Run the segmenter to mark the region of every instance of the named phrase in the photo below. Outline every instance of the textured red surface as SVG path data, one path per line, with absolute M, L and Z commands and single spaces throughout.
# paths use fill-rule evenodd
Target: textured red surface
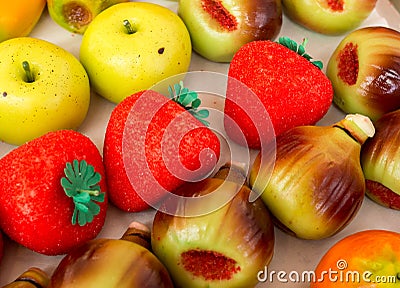
M 380 183 L 370 180 L 366 180 L 367 194 L 371 199 L 383 206 L 388 207 L 392 209 L 400 210 L 400 195 L 391 190 Z
M 344 10 L 344 1 L 342 0 L 328 0 L 327 3 L 331 10 L 338 12 L 343 12 Z
M 332 102 L 333 96 L 332 84 L 323 72 L 303 57 L 291 50 L 277 43 L 270 41 L 254 41 L 243 46 L 235 55 L 230 65 L 228 75 L 240 81 L 252 90 L 261 101 L 271 120 L 276 136 L 295 126 L 314 124 L 326 114 Z M 238 131 L 226 125 L 227 132 L 234 140 L 238 138 L 236 133 L 243 133 L 251 148 L 260 148 L 260 136 L 254 125 L 255 121 L 267 121 L 258 119 L 261 107 L 257 104 L 243 102 L 244 93 L 237 93 L 235 85 L 228 86 L 227 99 L 225 110 L 226 115 L 232 118 L 240 127 L 242 131 Z M 245 104 L 246 112 L 242 109 Z
M 127 98 L 116 106 L 111 115 L 106 131 L 104 146 L 104 161 L 106 169 L 110 200 L 119 208 L 126 211 L 139 211 L 149 208 L 149 203 L 153 204 L 168 192 L 172 192 L 187 179 L 195 180 L 195 178 L 212 170 L 219 157 L 220 145 L 218 137 L 209 129 L 203 125 L 181 106 L 158 93 L 147 93 L 139 92 Z M 204 156 L 205 162 L 200 163 L 199 155 Z
M 102 175 L 100 185 L 102 192 L 107 192 L 102 159 L 98 149 L 89 138 L 77 132 L 70 130 L 61 130 L 63 131 L 52 132 L 31 141 L 13 150 L 7 155 L 0 159 L 0 214 L 0 227 L 10 238 L 36 252 L 50 255 L 63 254 L 75 247 L 97 236 L 104 224 L 108 200 L 98 204 L 101 208 L 100 214 L 94 217 L 93 221 L 84 226 L 72 225 L 71 221 L 74 208 L 73 200 L 66 195 L 60 183 L 61 178 L 65 176 L 64 169 L 67 162 L 71 162 L 75 159 L 80 160 L 84 159 Z
M 228 280 L 232 279 L 234 275 L 240 271 L 240 266 L 236 262 L 236 261 L 222 254 L 215 251 L 197 250 L 188 250 L 181 254 L 182 263 L 185 270 L 191 272 L 194 276 L 203 278 L 208 281 L 224 280 Z M 200 262 L 203 265 L 199 265 Z
M 350 42 L 345 45 L 343 50 L 339 52 L 338 59 L 338 77 L 349 86 L 353 85 L 357 83 L 359 69 L 358 52 L 358 48 L 357 44 L 354 44 Z

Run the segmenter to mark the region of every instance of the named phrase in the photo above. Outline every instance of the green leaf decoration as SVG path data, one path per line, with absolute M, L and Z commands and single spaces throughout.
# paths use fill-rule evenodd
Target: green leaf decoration
M 100 213 L 100 206 L 94 202 L 104 202 L 105 198 L 105 193 L 101 192 L 100 186 L 98 185 L 101 179 L 101 175 L 95 171 L 94 166 L 87 164 L 86 160 L 79 161 L 75 159 L 72 163 L 67 162 L 64 171 L 65 177 L 61 178 L 61 184 L 67 196 L 73 198 L 74 205 L 75 205 L 72 217 L 72 224 L 74 225 L 77 223 L 82 226 L 93 221 L 94 217 Z
M 303 41 L 300 45 L 293 40 L 288 37 L 280 37 L 277 43 L 278 43 L 284 46 L 297 53 L 309 61 L 315 66 L 322 70 L 323 66 L 323 65 L 322 61 L 317 60 L 313 60 L 313 59 L 310 55 L 306 53 L 305 48 L 306 45 L 308 41 L 308 39 L 303 39 Z
M 205 119 L 209 117 L 209 110 L 205 109 L 198 110 L 201 104 L 201 99 L 198 98 L 198 94 L 194 91 L 189 90 L 189 89 L 184 87 L 182 80 L 178 83 L 173 85 L 173 87 L 169 86 L 168 88 L 169 98 L 183 107 L 197 119 L 207 127 L 211 124 L 207 121 Z

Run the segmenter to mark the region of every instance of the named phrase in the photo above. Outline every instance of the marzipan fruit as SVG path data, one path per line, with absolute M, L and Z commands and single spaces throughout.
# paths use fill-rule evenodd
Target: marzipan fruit
M 107 8 L 115 4 L 123 2 L 128 2 L 128 0 L 47 0 L 48 10 L 51 17 L 56 23 L 67 30 L 75 33 L 82 34 L 86 31 L 87 27 L 96 16 L 101 12 Z
M 0 42 L 9 39 L 17 37 L 28 36 L 33 29 L 36 25 L 40 18 L 46 4 L 46 0 L 18 0 L 10 1 L 4 0 L 0 2 L 0 9 L 1 13 L 0 20 Z

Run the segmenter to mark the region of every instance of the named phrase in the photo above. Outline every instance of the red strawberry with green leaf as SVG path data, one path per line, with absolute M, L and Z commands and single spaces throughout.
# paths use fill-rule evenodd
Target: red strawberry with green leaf
M 71 249 L 97 236 L 104 224 L 107 206 L 106 185 L 104 169 L 102 158 L 96 146 L 89 138 L 78 132 L 70 130 L 62 130 L 51 132 L 24 144 L 16 148 L 0 159 L 0 224 L 1 229 L 12 239 L 22 245 L 36 252 L 48 255 L 55 255 L 67 253 Z
M 107 177 L 110 201 L 122 210 L 132 212 L 141 211 L 157 204 L 162 197 L 173 191 L 184 182 L 193 181 L 206 176 L 213 170 L 219 158 L 220 150 L 220 142 L 216 135 L 207 125 L 206 119 L 209 113 L 206 109 L 198 109 L 201 102 L 196 92 L 183 87 L 182 82 L 169 88 L 169 97 L 151 90 L 143 91 L 133 94 L 117 105 L 112 112 L 106 131 L 103 154 Z
M 299 45 L 294 41 L 286 37 L 281 37 L 277 43 L 269 40 L 251 42 L 241 47 L 234 56 L 229 68 L 228 75 L 229 76 L 225 108 L 225 128 L 228 135 L 238 143 L 245 145 L 244 137 L 249 147 L 259 149 L 263 140 L 267 142 L 272 126 L 276 136 L 295 126 L 316 124 L 327 112 L 332 103 L 333 91 L 331 82 L 322 71 L 322 62 L 313 60 L 305 51 L 305 42 Z

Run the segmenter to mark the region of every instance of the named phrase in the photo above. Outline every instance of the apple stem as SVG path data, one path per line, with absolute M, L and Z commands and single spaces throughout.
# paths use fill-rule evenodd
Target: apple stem
M 29 63 L 27 61 L 23 61 L 22 64 L 22 66 L 26 74 L 26 82 L 31 83 L 35 81 L 34 76 L 30 67 Z
M 134 34 L 136 32 L 133 28 L 129 20 L 125 19 L 123 22 L 123 24 L 125 27 L 129 35 L 130 34 Z

